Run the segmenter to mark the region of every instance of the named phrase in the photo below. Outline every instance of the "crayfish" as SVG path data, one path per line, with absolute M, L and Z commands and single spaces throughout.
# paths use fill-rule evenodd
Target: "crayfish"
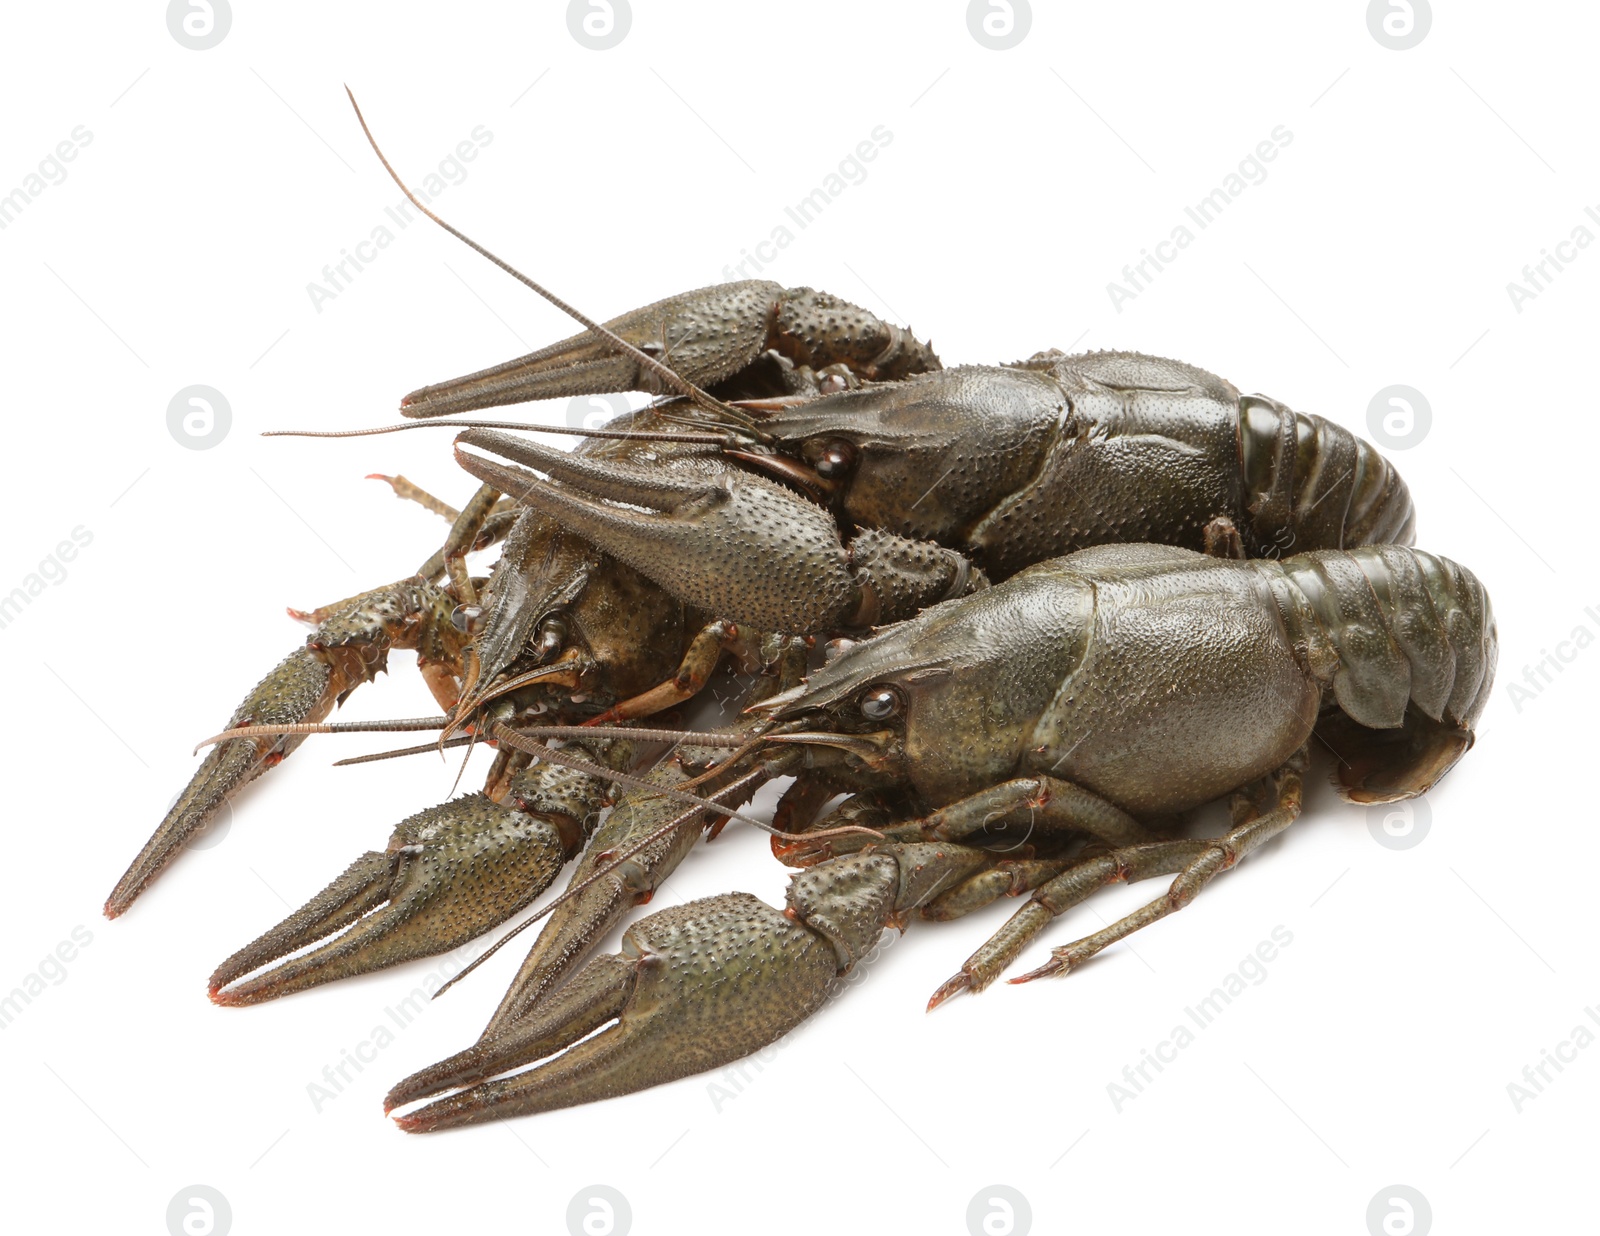
M 456 426 L 456 458 L 481 486 L 459 511 L 393 477 L 395 489 L 451 520 L 449 535 L 413 576 L 303 615 L 314 632 L 249 694 L 105 906 L 120 915 L 228 799 L 314 734 L 350 728 L 437 731 L 437 746 L 485 742 L 497 749 L 484 789 L 412 815 L 301 909 L 222 963 L 210 982 L 216 1003 L 241 1006 L 457 947 L 526 909 L 580 851 L 572 881 L 478 1043 L 395 1086 L 390 1108 L 458 1090 L 398 1120 L 414 1132 L 607 1098 L 721 1065 L 766 1045 L 811 1015 L 886 927 L 963 916 L 1007 894 L 1028 899 L 929 1001 L 985 989 L 1053 919 L 1109 883 L 1173 875 L 1166 894 L 1104 930 L 1058 949 L 1027 979 L 1068 972 L 1111 943 L 1167 915 L 1298 817 L 1313 739 L 1335 752 L 1337 788 L 1352 801 L 1384 802 L 1425 793 L 1469 748 L 1494 675 L 1496 632 L 1486 592 L 1466 568 L 1410 547 L 1416 523 L 1408 489 L 1388 461 L 1346 430 L 1183 363 L 1122 352 L 1042 353 L 1011 365 L 946 367 L 914 334 L 823 292 L 753 281 L 704 288 L 595 324 L 412 201 L 423 212 L 578 319 L 584 331 L 530 355 L 405 396 L 406 427 Z M 736 818 L 764 827 L 795 875 L 783 912 L 740 893 L 653 913 L 629 928 L 622 953 L 585 960 L 590 948 L 692 853 L 699 836 Z M 515 435 L 507 423 L 443 417 L 512 403 L 626 390 L 659 396 L 564 453 Z M 413 651 L 442 716 L 342 728 L 325 718 L 397 650 Z M 755 676 L 745 710 L 732 730 L 698 733 L 639 723 L 694 697 L 725 662 Z M 1229 802 L 1231 828 L 1215 839 L 1185 836 L 1181 817 L 1217 799 Z M 772 824 L 739 811 L 758 787 L 792 777 Z M 489 577 L 472 576 L 466 555 L 501 545 Z

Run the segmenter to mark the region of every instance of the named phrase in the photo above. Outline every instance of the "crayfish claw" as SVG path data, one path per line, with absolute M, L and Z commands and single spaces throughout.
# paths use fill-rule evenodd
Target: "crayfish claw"
M 222 1006 L 255 1004 L 332 981 L 455 949 L 514 915 L 548 887 L 575 846 L 579 832 L 570 820 L 553 820 L 499 804 L 481 794 L 472 794 L 421 812 L 399 825 L 386 851 L 366 853 L 306 905 L 224 962 L 210 979 L 210 999 Z M 324 943 L 252 978 L 243 977 L 290 953 L 330 936 Z
M 506 1026 L 502 1032 L 485 1035 L 472 1046 L 418 1072 L 396 1084 L 384 1098 L 385 1113 L 439 1093 L 476 1084 L 558 1052 L 622 1014 L 633 988 L 632 965 L 620 954 L 606 954 L 584 968 L 574 980 L 531 1013 Z
M 849 623 L 860 606 L 859 586 L 832 515 L 777 483 L 733 467 L 713 475 L 576 456 L 492 431 L 477 429 L 460 434 L 459 444 L 487 449 L 536 468 L 560 484 L 548 483 L 529 472 L 457 449 L 457 460 L 469 473 L 557 521 L 569 530 L 643 574 L 685 602 L 757 630 L 823 630 Z
M 220 743 L 208 755 L 104 904 L 107 918 L 122 914 L 163 867 L 250 781 L 281 762 L 303 742 L 307 733 L 273 732 L 272 726 L 296 727 L 320 722 L 355 689 L 385 669 L 391 648 L 414 648 L 430 663 L 453 665 L 459 658 L 461 640 L 448 621 L 453 604 L 447 594 L 414 578 L 357 595 L 297 617 L 318 623 L 315 632 L 262 679 L 234 712 L 226 730 L 260 726 L 260 732 Z
M 266 736 L 225 740 L 210 751 L 143 848 L 116 885 L 103 907 L 106 917 L 114 918 L 126 911 L 159 871 L 185 847 L 246 784 L 284 759 L 304 739 L 303 735 Z M 315 722 L 325 717 L 346 685 L 338 667 L 304 647 L 290 654 L 261 681 L 235 712 L 228 728 L 252 724 Z
M 572 980 L 477 1045 L 408 1079 L 390 1092 L 391 1107 L 461 1084 L 473 1086 L 396 1120 L 405 1131 L 420 1132 L 551 1110 L 632 1092 L 725 1065 L 776 1040 L 811 1016 L 834 990 L 840 977 L 866 955 L 885 927 L 902 921 L 940 887 L 971 875 L 989 860 L 982 852 L 958 845 L 917 843 L 844 856 L 794 876 L 783 911 L 745 893 L 725 894 L 662 910 L 636 923 L 624 936 L 622 953 L 597 957 Z M 494 1075 L 537 1059 L 545 1062 L 508 1078 Z
M 657 888 L 695 847 L 704 829 L 708 812 L 685 809 L 678 799 L 639 788 L 623 797 L 596 831 L 570 877 L 567 896 L 556 904 L 481 1037 L 486 1040 L 507 1032 L 583 962 L 595 944 L 621 923 L 631 909 L 649 902 Z M 740 806 L 786 764 L 781 761 L 748 774 L 741 764 L 725 765 L 696 779 L 698 791 L 732 807 Z M 706 748 L 681 747 L 647 774 L 646 782 L 669 788 L 685 783 L 711 754 Z M 745 721 L 741 726 L 753 736 L 762 723 Z
M 696 385 L 708 388 L 754 364 L 768 346 L 769 329 L 782 288 L 766 281 L 747 281 L 709 287 L 671 297 L 618 316 L 603 324 L 610 332 Z M 459 378 L 421 388 L 403 397 L 400 411 L 407 416 L 424 418 L 527 401 L 633 391 L 660 393 L 660 379 L 642 366 L 637 357 L 622 353 L 609 341 L 587 330 L 523 356 Z
M 326 888 L 295 913 L 220 964 L 208 981 L 208 996 L 215 1004 L 231 1006 L 255 1003 L 286 993 L 263 979 L 281 980 L 284 969 L 230 991 L 227 985 L 277 959 L 357 921 L 387 900 L 394 874 L 392 857 L 376 850 L 360 856 Z
M 825 939 L 749 894 L 726 894 L 663 910 L 640 921 L 625 935 L 623 952 L 598 957 L 547 1002 L 535 1007 L 514 1028 L 398 1085 L 388 1098 L 396 1105 L 477 1076 L 484 1077 L 561 1052 L 532 1070 L 481 1083 L 395 1120 L 404 1131 L 422 1132 L 547 1111 L 636 1091 L 723 1065 L 769 1044 L 808 1017 L 833 989 L 838 967 L 836 954 Z M 614 1023 L 591 1037 L 583 1037 L 614 1017 Z
M 661 820 L 686 815 L 672 798 L 657 797 L 641 800 L 625 798 L 599 830 L 571 876 L 570 885 L 575 888 L 591 877 L 594 881 L 556 908 L 528 953 L 483 1035 L 487 1039 L 507 1031 L 578 965 L 593 946 L 623 920 L 631 908 L 649 901 L 657 883 L 665 878 L 696 844 L 703 829 L 703 818 L 698 812 L 687 816 L 681 829 L 637 854 L 616 863 L 614 856 L 654 830 Z
M 616 317 L 602 325 L 614 335 L 712 395 L 743 398 L 788 395 L 794 368 L 823 370 L 836 366 L 852 377 L 888 381 L 939 367 L 937 355 L 908 331 L 881 321 L 865 310 L 830 295 L 805 288 L 788 290 L 766 280 L 745 280 L 720 284 L 673 296 Z M 660 377 L 609 341 L 588 331 L 499 365 L 411 392 L 400 403 L 403 415 L 423 418 L 535 400 L 634 391 L 662 394 Z

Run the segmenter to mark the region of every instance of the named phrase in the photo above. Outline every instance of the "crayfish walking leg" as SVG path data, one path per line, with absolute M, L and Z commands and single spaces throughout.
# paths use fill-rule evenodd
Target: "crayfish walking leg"
M 1017 981 L 1064 973 L 1113 942 L 1187 904 L 1210 879 L 1289 826 L 1299 815 L 1307 751 L 1303 748 L 1274 776 L 1264 780 L 1275 799 L 1270 809 L 1261 811 L 1261 804 L 1236 795 L 1233 828 L 1217 839 L 1179 839 L 1125 847 L 1081 860 L 1038 887 L 1030 899 L 935 992 L 929 1003 L 930 1010 L 961 991 L 979 992 L 987 988 L 1038 934 L 1054 919 L 1108 885 L 1174 874 L 1178 877 L 1167 894 L 1101 932 L 1054 951 L 1052 961 Z

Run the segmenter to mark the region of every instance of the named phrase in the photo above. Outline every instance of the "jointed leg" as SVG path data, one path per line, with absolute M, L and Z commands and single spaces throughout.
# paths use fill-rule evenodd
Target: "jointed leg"
M 440 516 L 448 522 L 453 523 L 460 515 L 459 511 L 415 484 L 401 475 L 389 476 L 375 472 L 366 478 L 381 480 L 389 484 L 397 497 L 402 500 L 415 502 L 431 512 Z
M 1086 833 L 1112 846 L 1131 846 L 1157 840 L 1157 836 L 1124 811 L 1103 798 L 1075 784 L 1048 775 L 1014 779 L 978 792 L 930 814 L 916 825 L 920 828 L 920 839 L 966 841 L 985 826 L 1026 810 L 1031 828 L 1052 832 L 1067 830 Z
M 1058 856 L 1043 858 L 1034 857 L 1000 859 L 992 867 L 971 876 L 956 886 L 941 893 L 921 910 L 922 918 L 937 921 L 951 921 L 980 909 L 1003 896 L 1018 896 L 1037 889 L 1080 861 L 1077 856 Z
M 1203 843 L 1204 851 L 1183 867 L 1166 894 L 1099 932 L 1052 951 L 1051 961 L 1015 982 L 1069 972 L 1105 947 L 1187 905 L 1209 881 L 1296 821 L 1302 808 L 1303 777 L 1308 761 L 1308 750 L 1302 747 L 1275 776 L 1278 802 L 1273 809 L 1237 824 L 1223 836 Z
M 1075 964 L 1115 940 L 1185 903 L 1215 874 L 1284 828 L 1298 813 L 1307 752 L 1303 748 L 1273 775 L 1238 790 L 1229 801 L 1233 828 L 1221 838 L 1171 840 L 1124 847 L 1077 861 L 1039 887 L 1031 899 L 964 963 L 962 969 L 935 992 L 930 1009 L 962 990 L 980 991 L 987 987 L 1053 919 L 1107 885 L 1177 873 L 1180 877 L 1166 897 L 1101 933 L 1056 951 L 1056 957 L 1096 942 L 1069 963 Z M 1055 959 L 1029 978 L 1060 971 L 1063 964 Z M 975 885 L 994 876 L 983 872 L 968 882 Z M 1184 900 L 1171 905 L 1174 893 Z
M 975 837 L 983 828 L 1027 817 L 1028 831 L 1012 848 L 1020 848 L 1036 831 L 1040 837 L 1058 837 L 1066 833 L 1085 833 L 1112 847 L 1155 842 L 1159 837 L 1126 812 L 1082 787 L 1051 776 L 1017 778 L 978 792 L 938 810 L 921 819 L 882 829 L 887 840 L 894 842 L 947 841 L 984 845 L 986 840 Z M 858 847 L 848 837 L 831 842 L 808 843 L 802 833 L 779 857 L 807 866 Z
M 738 641 L 738 629 L 731 623 L 719 620 L 709 624 L 696 634 L 673 677 L 640 694 L 619 702 L 587 723 L 592 725 L 611 724 L 617 721 L 649 716 L 689 699 L 703 688 L 726 651 Z
M 1208 523 L 1203 531 L 1204 551 L 1208 556 L 1233 560 L 1243 560 L 1248 557 L 1242 542 L 1242 537 L 1234 521 L 1226 516 L 1217 516 Z
M 797 808 L 796 799 L 818 790 L 821 799 L 813 805 L 820 807 L 832 794 L 824 782 L 802 776 L 795 784 L 793 797 L 787 792 L 779 807 L 787 836 L 772 836 L 771 847 L 775 858 L 790 867 L 811 867 L 839 855 L 856 852 L 875 843 L 868 834 L 846 834 L 815 841 L 810 834 L 854 827 L 867 828 L 887 835 L 906 814 L 902 804 L 874 791 L 852 794 L 825 815 L 801 824 L 806 818 Z
M 1135 881 L 1182 870 L 1214 844 L 1206 839 L 1156 842 L 1120 849 L 1079 861 L 1038 888 L 1033 897 L 964 963 L 960 971 L 940 986 L 929 1001 L 930 1010 L 960 991 L 983 991 L 1053 919 L 1109 884 Z
M 493 486 L 483 485 L 472 497 L 454 522 L 441 552 L 445 569 L 459 603 L 468 606 L 476 604 L 477 598 L 466 567 L 466 555 L 476 547 L 479 535 L 500 497 L 499 493 Z
M 418 569 L 417 576 L 430 583 L 435 583 L 449 571 L 453 582 L 465 568 L 455 564 L 468 552 L 484 549 L 505 538 L 519 511 L 515 504 L 486 485 L 479 490 L 464 514 L 401 475 L 391 476 L 373 473 L 367 479 L 379 479 L 389 484 L 398 498 L 414 502 L 454 525 L 449 540 Z M 473 505 L 484 499 L 486 489 L 492 493 L 487 510 Z

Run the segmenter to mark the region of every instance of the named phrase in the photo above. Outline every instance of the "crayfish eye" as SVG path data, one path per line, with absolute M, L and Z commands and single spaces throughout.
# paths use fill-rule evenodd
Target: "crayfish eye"
M 904 698 L 899 688 L 891 685 L 880 685 L 869 689 L 860 700 L 859 709 L 864 717 L 873 721 L 883 721 L 899 715 L 904 710 Z
M 558 613 L 553 613 L 543 619 L 535 636 L 534 645 L 538 660 L 542 663 L 557 654 L 565 644 L 568 634 L 568 625 L 565 617 Z
M 453 610 L 450 617 L 451 624 L 460 632 L 464 634 L 472 634 L 479 622 L 482 612 L 481 607 L 474 605 L 458 605 Z
M 843 439 L 833 439 L 824 443 L 815 467 L 817 474 L 825 479 L 832 480 L 842 479 L 852 471 L 855 463 L 856 451 L 852 443 Z

